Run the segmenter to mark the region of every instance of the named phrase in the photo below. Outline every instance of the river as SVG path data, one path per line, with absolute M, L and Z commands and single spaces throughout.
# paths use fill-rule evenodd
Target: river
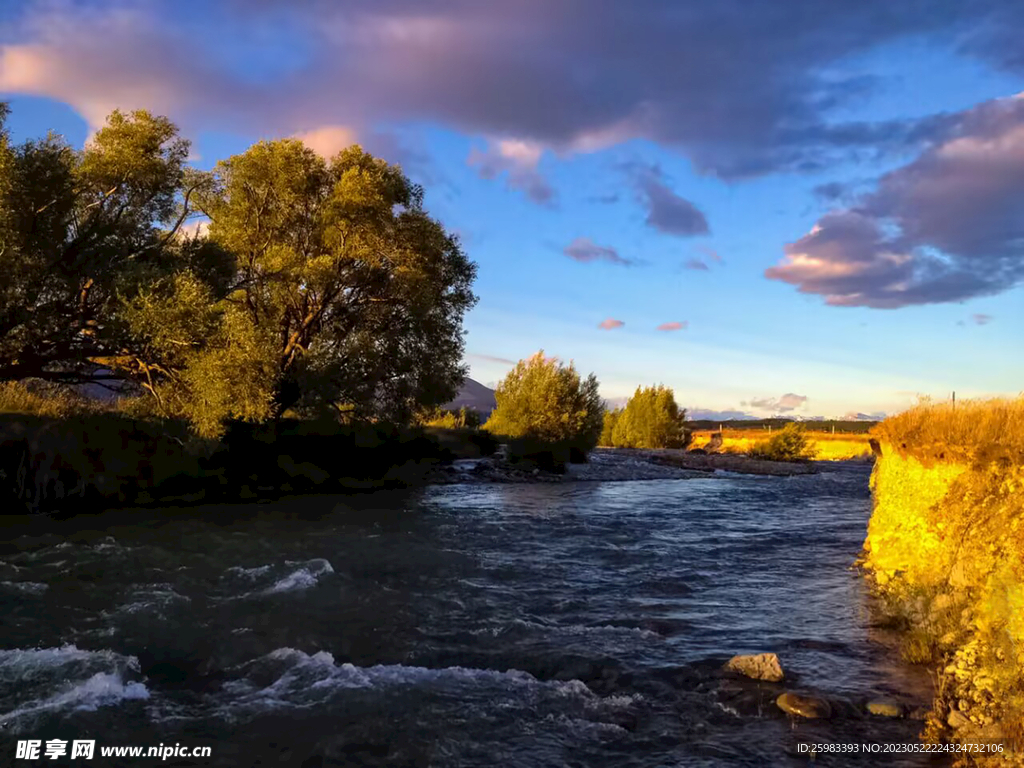
M 865 698 L 891 694 L 923 705 L 930 695 L 927 672 L 903 664 L 887 636 L 872 626 L 862 581 L 851 566 L 862 544 L 870 509 L 867 465 L 840 464 L 822 474 L 787 478 L 731 476 L 637 482 L 443 486 L 342 497 L 301 497 L 273 503 L 79 516 L 40 530 L 18 520 L 0 550 L 0 764 L 14 756 L 16 739 L 88 739 L 102 745 L 210 745 L 209 759 L 169 758 L 162 765 L 271 766 L 723 766 L 808 765 L 801 743 L 915 743 L 921 722 L 860 715 Z M 718 669 L 731 654 L 776 651 L 795 689 L 815 691 L 837 704 L 833 720 L 793 722 L 772 704 L 781 687 L 723 677 Z M 923 755 L 876 756 L 819 754 L 816 765 L 944 765 Z M 97 759 L 91 765 L 159 764 L 155 759 Z

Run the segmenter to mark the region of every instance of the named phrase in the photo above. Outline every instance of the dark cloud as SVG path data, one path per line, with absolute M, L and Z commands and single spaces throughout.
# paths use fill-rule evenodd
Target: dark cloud
M 591 239 L 584 237 L 578 237 L 562 250 L 565 255 L 579 262 L 588 263 L 599 261 L 604 261 L 625 266 L 633 264 L 635 262 L 621 256 L 615 248 L 596 244 Z
M 1024 12 L 1018 0 L 979 0 L 975 2 L 863 0 L 688 3 L 666 0 L 637 3 L 593 3 L 586 0 L 481 2 L 474 0 L 275 0 L 194 2 L 97 0 L 87 3 L 27 3 L 0 32 L 0 89 L 68 101 L 94 124 L 112 107 L 153 107 L 196 130 L 221 129 L 282 136 L 327 126 L 369 127 L 387 121 L 433 121 L 462 132 L 491 139 L 524 141 L 563 153 L 590 151 L 633 139 L 644 139 L 677 149 L 689 157 L 698 171 L 730 179 L 785 169 L 803 171 L 829 167 L 838 157 L 871 156 L 923 140 L 917 124 L 848 122 L 833 117 L 874 89 L 874 80 L 841 69 L 850 58 L 904 38 L 927 36 L 933 44 L 955 46 L 1014 72 L 1024 71 L 1018 35 Z M 548 194 L 537 180 L 516 179 L 508 179 L 536 199 Z
M 841 182 L 829 182 L 815 186 L 813 192 L 819 199 L 828 203 L 835 203 L 845 198 L 848 191 L 848 185 Z
M 757 409 L 770 411 L 774 413 L 783 413 L 792 411 L 802 407 L 808 399 L 806 396 L 791 393 L 787 393 L 779 397 L 774 397 L 756 398 L 740 404 Z
M 709 266 L 699 258 L 695 257 L 686 261 L 683 265 L 685 269 L 701 271 L 709 271 Z
M 609 317 L 601 322 L 598 327 L 603 330 L 611 330 L 619 328 L 625 325 L 623 321 Z
M 515 365 L 516 361 L 501 357 L 477 353 L 467 353 L 467 357 L 479 360 L 509 365 Z
M 708 223 L 703 213 L 690 201 L 676 194 L 668 185 L 663 173 L 657 166 L 633 166 L 630 171 L 641 203 L 647 211 L 646 224 L 664 233 L 684 237 L 708 234 L 709 230 Z
M 955 302 L 1005 291 L 1024 280 L 1024 122 L 1024 98 L 1016 97 L 989 102 L 944 119 L 931 146 L 913 161 L 882 176 L 873 192 L 862 196 L 854 206 L 825 214 L 808 234 L 785 247 L 785 260 L 765 272 L 767 277 L 796 285 L 801 292 L 822 295 L 830 305 L 894 308 L 917 304 Z
M 688 327 L 688 321 L 674 321 L 660 324 L 657 328 L 658 331 L 668 332 L 684 330 Z

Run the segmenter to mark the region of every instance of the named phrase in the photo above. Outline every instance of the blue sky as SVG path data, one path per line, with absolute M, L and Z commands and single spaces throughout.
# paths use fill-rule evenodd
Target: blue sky
M 627 396 L 638 384 L 670 384 L 682 406 L 703 411 L 814 416 L 898 411 L 924 396 L 1018 394 L 1024 385 L 1024 98 L 1024 64 L 1011 31 L 1024 22 L 1017 3 L 925 4 L 843 0 L 824 6 L 804 0 L 688 4 L 518 0 L 500 4 L 429 0 L 175 3 L 60 0 L 6 4 L 0 15 L 0 96 L 11 103 L 10 131 L 19 140 L 54 130 L 79 145 L 111 109 L 145 107 L 172 117 L 192 141 L 196 165 L 205 168 L 263 138 L 299 135 L 326 154 L 353 140 L 398 163 L 426 187 L 426 207 L 460 236 L 479 268 L 478 305 L 466 319 L 468 360 L 473 378 L 492 385 L 515 361 L 541 348 L 598 375 L 606 398 Z

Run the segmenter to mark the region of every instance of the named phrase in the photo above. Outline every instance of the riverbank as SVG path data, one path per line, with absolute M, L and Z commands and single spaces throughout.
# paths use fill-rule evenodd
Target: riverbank
M 804 433 L 815 460 L 830 461 L 865 459 L 871 457 L 870 436 L 866 433 L 841 432 L 835 433 L 809 429 Z M 701 430 L 693 432 L 690 449 L 706 449 L 710 446 L 714 446 L 715 450 L 726 453 L 747 453 L 759 443 L 770 438 L 773 433 L 763 429 L 726 429 L 722 430 Z
M 433 468 L 424 479 L 424 484 L 529 483 L 608 482 L 698 478 L 719 472 L 760 475 L 787 476 L 813 474 L 821 470 L 816 462 L 779 462 L 758 460 L 737 454 L 700 454 L 671 449 L 653 450 L 598 448 L 591 452 L 586 463 L 567 465 L 564 473 L 547 472 L 525 464 L 519 465 L 506 461 L 502 455 L 459 461 Z
M 670 450 L 596 449 L 585 464 L 568 464 L 563 472 L 551 471 L 533 460 L 511 461 L 492 436 L 477 430 L 402 429 L 287 420 L 265 425 L 234 424 L 220 441 L 196 438 L 181 422 L 139 420 L 116 414 L 93 414 L 72 418 L 0 414 L 0 501 L 9 509 L 73 514 L 122 507 L 245 501 L 308 493 L 328 493 L 460 483 L 521 483 L 598 482 L 691 478 L 717 472 L 786 476 L 818 472 L 815 462 L 779 462 L 758 460 L 734 453 Z
M 1001 764 L 1024 766 L 1024 449 L 1024 400 L 958 404 L 955 412 L 949 404 L 918 408 L 882 423 L 877 431 L 882 453 L 873 470 L 874 509 L 869 526 L 863 562 L 887 622 L 904 630 L 904 657 L 911 661 L 936 666 L 937 694 L 924 736 L 931 741 L 944 740 L 960 744 L 1001 744 L 1005 752 L 984 759 Z

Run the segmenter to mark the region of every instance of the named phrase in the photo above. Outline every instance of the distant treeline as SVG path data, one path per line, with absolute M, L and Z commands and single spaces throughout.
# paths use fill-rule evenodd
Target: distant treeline
M 717 430 L 720 426 L 726 429 L 738 430 L 769 429 L 780 429 L 791 423 L 799 423 L 806 429 L 810 431 L 832 431 L 862 434 L 869 432 L 878 422 L 868 421 L 829 420 L 815 421 L 799 421 L 792 419 L 778 418 L 743 420 L 694 420 L 686 422 L 687 427 L 695 431 L 708 430 Z

